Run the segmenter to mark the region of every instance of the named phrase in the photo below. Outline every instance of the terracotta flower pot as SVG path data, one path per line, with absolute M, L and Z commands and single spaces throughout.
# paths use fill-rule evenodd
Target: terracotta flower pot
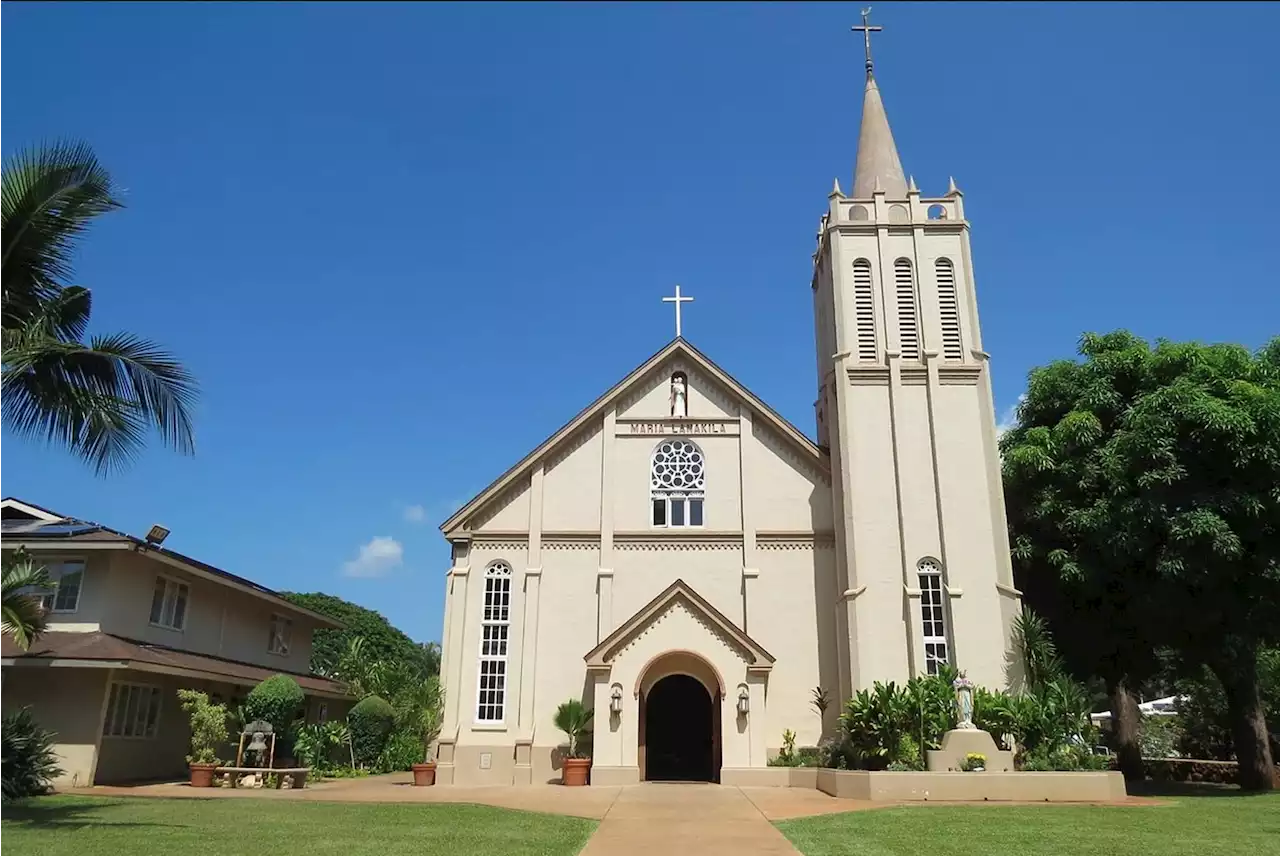
M 190 787 L 208 788 L 213 786 L 213 777 L 218 765 L 214 764 L 189 764 L 190 774 Z
M 587 784 L 588 774 L 592 763 L 590 758 L 568 758 L 563 760 L 562 775 L 562 784 L 566 786 L 583 786 Z
M 422 764 L 413 764 L 412 769 L 415 786 L 431 786 L 435 784 L 436 768 L 436 762 L 432 761 Z

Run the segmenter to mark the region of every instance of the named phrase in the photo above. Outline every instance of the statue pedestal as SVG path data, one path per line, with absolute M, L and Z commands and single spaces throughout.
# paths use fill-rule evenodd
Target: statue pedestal
M 1014 768 L 1013 752 L 1000 750 L 991 735 L 986 731 L 975 729 L 953 729 L 944 735 L 940 749 L 927 751 L 927 767 L 930 772 L 953 771 L 961 771 L 961 765 L 968 753 L 980 753 L 986 757 L 985 770 L 995 772 L 1012 772 Z

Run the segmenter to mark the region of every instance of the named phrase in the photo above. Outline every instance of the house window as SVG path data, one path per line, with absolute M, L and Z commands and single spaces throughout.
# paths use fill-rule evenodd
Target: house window
M 680 439 L 662 441 L 654 451 L 651 464 L 651 484 L 652 526 L 665 528 L 688 527 L 704 526 L 705 462 L 702 451 L 691 441 Z
M 504 721 L 506 669 L 510 624 L 510 601 L 512 570 L 506 562 L 495 562 L 486 569 L 483 608 L 481 626 L 481 647 L 479 660 L 477 722 L 486 723 L 500 723 Z
M 921 609 L 926 672 L 930 675 L 937 674 L 939 666 L 949 662 L 944 612 L 943 583 L 942 567 L 933 559 L 924 559 L 918 565 L 918 576 L 921 593 Z
M 146 739 L 155 737 L 157 733 L 161 702 L 161 688 L 153 686 L 119 683 L 112 683 L 103 728 L 103 736 Z
M 51 590 L 42 596 L 41 603 L 46 611 L 57 613 L 71 613 L 76 611 L 84 574 L 85 564 L 83 560 L 61 560 L 47 563 L 45 569 L 51 583 Z
M 268 650 L 271 654 L 288 655 L 290 649 L 292 620 L 284 615 L 273 614 L 271 620 Z
M 189 594 L 189 585 L 160 575 L 156 580 L 150 616 L 150 624 L 176 630 L 184 630 Z

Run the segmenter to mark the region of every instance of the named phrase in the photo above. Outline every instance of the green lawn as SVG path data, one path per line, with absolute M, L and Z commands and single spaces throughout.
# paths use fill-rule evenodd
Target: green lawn
M 806 856 L 984 856 L 988 854 L 1016 854 L 1020 856 L 1162 856 L 1193 853 L 1197 856 L 1260 856 L 1280 853 L 1280 793 L 1245 796 L 1229 790 L 1212 795 L 1168 797 L 1169 805 L 1120 807 L 1065 806 L 928 806 L 891 808 L 778 822 L 782 833 Z
M 3 839 L 8 852 L 47 856 L 324 856 L 398 856 L 498 854 L 505 856 L 568 856 L 579 852 L 598 824 L 593 820 L 505 810 L 483 806 L 440 804 L 348 804 L 246 799 L 120 799 L 53 796 L 3 808 Z

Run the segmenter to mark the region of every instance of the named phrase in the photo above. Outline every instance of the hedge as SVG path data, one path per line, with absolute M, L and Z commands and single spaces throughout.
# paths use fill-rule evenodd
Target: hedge
M 348 723 L 351 735 L 352 747 L 357 765 L 364 767 L 376 764 L 383 751 L 394 726 L 395 717 L 394 710 L 388 701 L 378 696 L 371 695 L 358 702 L 348 714 Z

